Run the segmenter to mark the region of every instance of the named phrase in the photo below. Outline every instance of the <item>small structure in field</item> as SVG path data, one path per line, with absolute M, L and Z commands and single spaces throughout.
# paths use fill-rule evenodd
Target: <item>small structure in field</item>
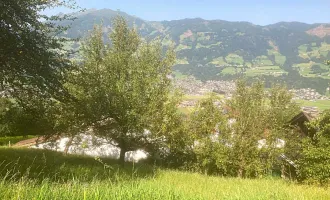
M 301 134 L 299 136 L 303 138 L 308 136 L 308 129 L 307 125 L 311 120 L 317 116 L 318 112 L 310 112 L 303 110 L 298 114 L 291 119 L 288 123 L 298 134 Z M 295 179 L 297 175 L 297 166 L 293 160 L 286 155 L 285 154 L 281 154 L 281 158 L 284 162 L 282 166 L 281 173 L 282 178 L 286 178 Z M 293 152 L 293 155 L 295 155 L 295 152 Z
M 303 136 L 307 136 L 308 134 L 308 129 L 306 125 L 306 123 L 310 122 L 312 119 L 313 117 L 308 113 L 303 111 L 301 112 L 292 118 L 289 122 L 290 125 L 298 128 L 300 132 Z

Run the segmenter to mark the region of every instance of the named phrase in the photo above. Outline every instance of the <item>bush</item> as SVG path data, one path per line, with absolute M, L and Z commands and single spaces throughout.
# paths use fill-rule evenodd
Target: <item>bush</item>
M 194 148 L 197 159 L 196 164 L 201 171 L 208 174 L 214 174 L 228 176 L 248 177 L 253 178 L 267 176 L 273 173 L 273 169 L 280 163 L 278 159 L 283 150 L 277 147 L 279 139 L 284 139 L 287 134 L 288 130 L 285 126 L 287 122 L 298 110 L 297 106 L 291 101 L 292 95 L 283 87 L 276 85 L 267 93 L 262 83 L 258 82 L 249 87 L 244 81 L 238 81 L 236 87 L 236 91 L 231 99 L 223 102 L 213 97 L 199 102 L 190 119 L 190 130 L 191 134 L 198 143 Z M 261 141 L 265 142 L 260 146 Z
M 309 129 L 309 133 L 308 137 L 304 140 L 303 144 L 303 148 L 301 157 L 298 162 L 298 178 L 301 182 L 308 183 L 316 183 L 322 185 L 326 185 L 330 183 L 330 110 L 327 110 L 316 120 L 308 124 Z

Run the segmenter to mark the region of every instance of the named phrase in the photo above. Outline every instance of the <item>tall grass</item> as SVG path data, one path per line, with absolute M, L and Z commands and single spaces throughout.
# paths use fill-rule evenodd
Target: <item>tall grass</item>
M 54 182 L 63 183 L 73 180 L 78 180 L 82 182 L 89 182 L 95 180 L 109 180 L 114 181 L 129 180 L 139 178 L 145 178 L 154 177 L 156 169 L 152 166 L 144 164 L 127 163 L 123 169 L 118 165 L 116 160 L 101 158 L 103 159 L 85 156 L 73 155 L 64 155 L 63 153 L 47 150 L 20 148 L 12 148 L 0 147 L 0 176 L 5 180 L 12 180 L 16 181 L 22 179 L 33 180 L 37 182 L 41 182 L 45 180 L 49 180 Z
M 244 199 L 318 199 L 330 199 L 330 191 L 324 188 L 294 184 L 277 178 L 257 179 L 248 179 L 228 178 L 207 176 L 195 173 L 183 172 L 161 169 L 156 168 L 148 165 L 127 163 L 125 168 L 120 168 L 115 161 L 106 159 L 97 160 L 93 158 L 80 156 L 65 156 L 59 153 L 49 151 L 25 149 L 0 148 L 0 170 L 1 174 L 0 183 L 0 199 L 96 199 L 165 199 Z

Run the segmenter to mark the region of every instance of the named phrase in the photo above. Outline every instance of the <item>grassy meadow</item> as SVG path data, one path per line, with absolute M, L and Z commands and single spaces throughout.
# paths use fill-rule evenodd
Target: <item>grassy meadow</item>
M 313 101 L 301 100 L 297 100 L 298 103 L 303 106 L 314 106 L 316 107 L 321 111 L 328 109 L 330 109 L 330 100 L 317 100 Z
M 275 177 L 270 177 L 262 179 L 250 179 L 228 178 L 210 176 L 194 173 L 157 168 L 151 165 L 141 164 L 126 163 L 125 168 L 120 168 L 115 161 L 107 159 L 97 159 L 90 157 L 67 155 L 61 153 L 43 150 L 10 148 L 0 147 L 0 199 L 96 199 L 196 199 L 286 199 L 316 199 L 320 200 L 325 199 L 330 199 L 330 190 L 323 188 L 313 186 L 299 185 L 295 183 L 285 181 Z

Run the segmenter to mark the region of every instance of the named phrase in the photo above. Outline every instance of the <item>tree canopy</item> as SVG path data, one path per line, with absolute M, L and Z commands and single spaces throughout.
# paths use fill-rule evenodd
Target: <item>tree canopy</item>
M 284 88 L 280 86 L 274 86 L 267 92 L 261 82 L 257 82 L 250 87 L 243 81 L 237 81 L 236 90 L 231 99 L 224 101 L 216 101 L 216 98 L 212 97 L 199 103 L 197 108 L 190 118 L 191 119 L 190 132 L 198 142 L 194 149 L 197 159 L 197 165 L 208 173 L 213 173 L 232 176 L 247 177 L 251 177 L 262 176 L 271 172 L 283 150 L 284 143 L 281 147 L 281 141 L 291 139 L 285 136 L 289 130 L 287 124 L 288 120 L 299 111 L 298 107 L 292 100 L 292 95 Z
M 83 122 L 93 127 L 95 134 L 108 139 L 109 142 L 121 148 L 120 161 L 124 160 L 125 152 L 146 146 L 152 138 L 162 131 L 159 123 L 164 120 L 164 110 L 169 102 L 171 87 L 169 76 L 171 72 L 171 67 L 174 63 L 175 57 L 174 51 L 170 50 L 163 54 L 159 41 L 146 42 L 141 39 L 135 29 L 129 28 L 125 19 L 121 17 L 117 17 L 114 21 L 113 31 L 110 35 L 111 43 L 105 45 L 102 36 L 102 31 L 100 27 L 96 27 L 82 48 L 82 54 L 83 62 L 81 68 L 73 72 L 70 78 L 72 81 L 66 85 L 70 92 L 79 101 L 80 111 L 85 117 Z
M 14 1 L 0 0 L 0 42 L 0 76 L 1 80 L 0 85 L 0 90 L 10 92 L 14 94 L 20 93 L 11 91 L 16 90 L 24 90 L 36 88 L 44 93 L 46 92 L 54 96 L 59 96 L 64 90 L 62 86 L 63 73 L 71 67 L 71 63 L 68 57 L 68 52 L 63 50 L 63 42 L 66 40 L 57 35 L 67 27 L 56 26 L 56 21 L 70 19 L 70 15 L 58 16 L 48 16 L 41 13 L 47 9 L 61 6 L 65 6 L 71 8 L 77 8 L 73 1 L 68 1 L 62 0 L 58 1 L 52 0 L 48 1 L 40 0 L 16 0 Z
M 330 163 L 329 165 L 330 153 L 330 110 L 326 110 L 315 120 L 308 124 L 309 132 L 309 136 L 305 138 L 303 142 L 301 155 L 298 161 L 298 178 L 302 181 L 309 183 L 315 183 L 325 185 L 330 183 Z

